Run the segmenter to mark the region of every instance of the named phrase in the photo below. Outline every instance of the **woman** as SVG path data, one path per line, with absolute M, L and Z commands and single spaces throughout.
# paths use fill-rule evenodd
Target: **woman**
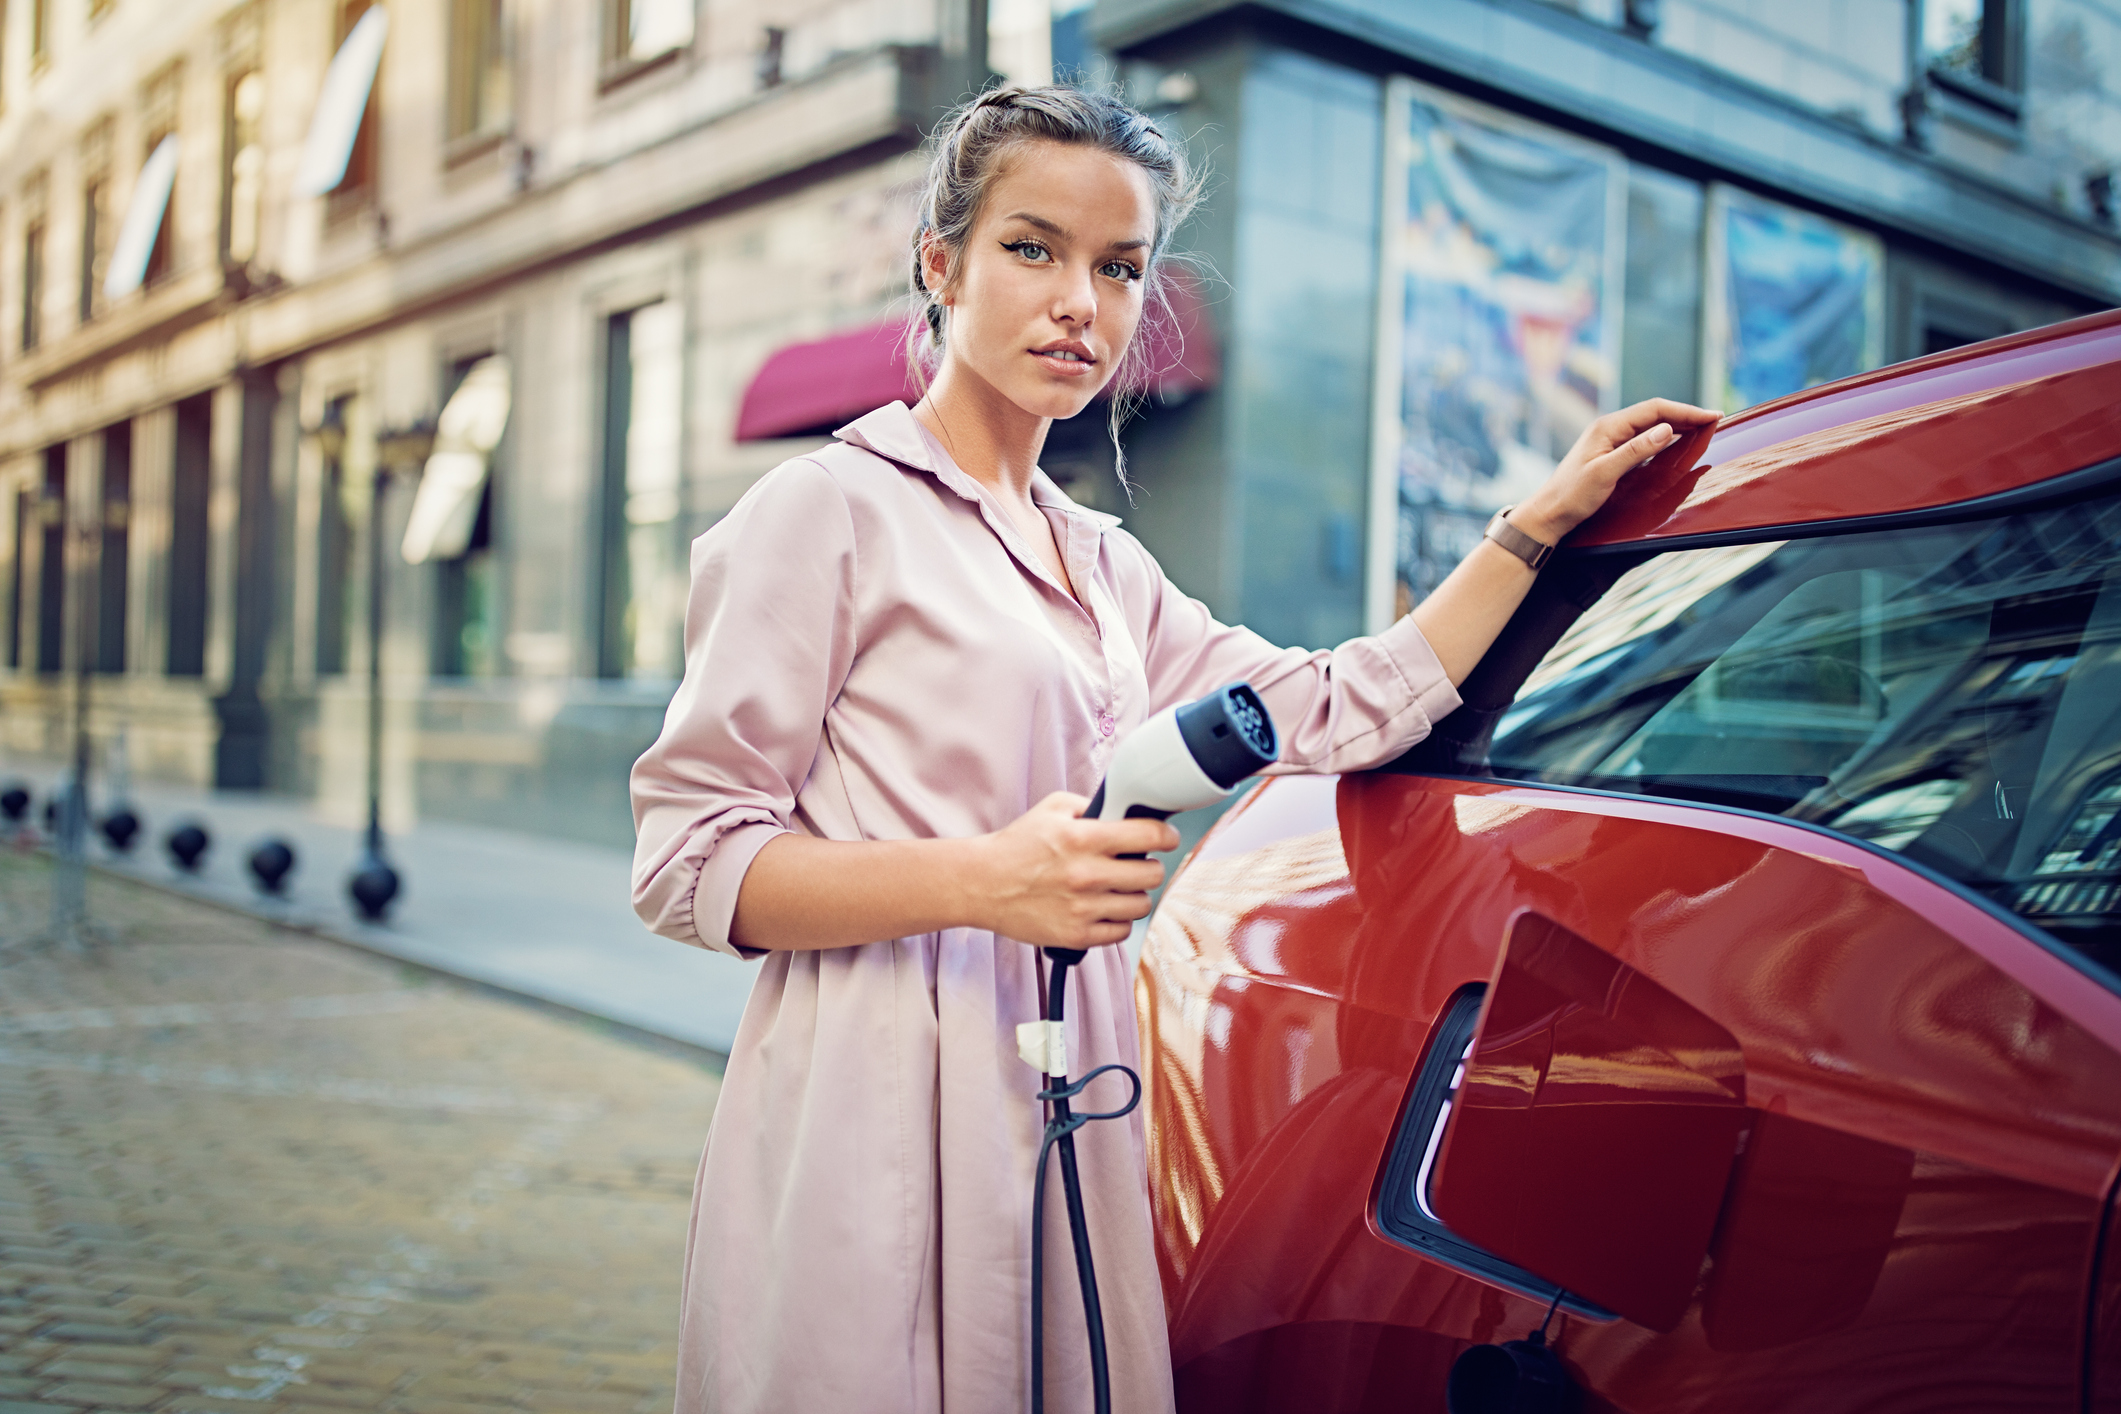
M 1039 1077 L 1017 1058 L 1013 1027 L 1038 1015 L 1036 946 L 1090 947 L 1071 995 L 1068 1046 L 1078 1075 L 1106 1061 L 1139 1064 L 1125 940 L 1164 871 L 1134 855 L 1176 847 L 1169 825 L 1078 819 L 1117 742 L 1149 713 L 1242 678 L 1260 690 L 1283 735 L 1281 770 L 1335 772 L 1390 760 L 1427 733 L 1533 581 L 1526 557 L 1487 540 L 1407 620 L 1327 653 L 1277 648 L 1180 593 L 1114 518 L 1079 508 L 1036 468 L 1050 421 L 1079 414 L 1125 365 L 1165 248 L 1195 197 L 1182 156 L 1142 117 L 1113 99 L 1059 87 L 988 92 L 939 131 L 914 252 L 914 278 L 941 356 L 926 397 L 861 417 L 832 446 L 769 473 L 694 547 L 685 675 L 658 741 L 634 768 L 636 908 L 656 931 L 688 943 L 765 959 L 736 1040 L 697 1183 L 679 1344 L 679 1411 L 1011 1411 L 1027 1402 L 1029 1201 L 1040 1130 Z M 1119 1410 L 1165 1411 L 1173 1399 L 1138 1114 L 1078 1134 Z M 1518 535 L 1551 545 L 1602 503 L 1619 476 L 1710 412 L 1658 400 L 1598 420 L 1538 494 L 1508 515 Z M 1065 1219 L 1047 1221 L 1047 1408 L 1086 1409 L 1090 1387 Z

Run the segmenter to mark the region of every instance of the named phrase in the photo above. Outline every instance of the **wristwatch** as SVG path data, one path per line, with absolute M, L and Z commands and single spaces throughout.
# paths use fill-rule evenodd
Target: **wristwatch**
M 1534 572 L 1539 571 L 1554 552 L 1555 547 L 1540 541 L 1518 529 L 1508 521 L 1507 517 L 1514 506 L 1506 506 L 1496 513 L 1485 528 L 1484 536 L 1518 557 Z

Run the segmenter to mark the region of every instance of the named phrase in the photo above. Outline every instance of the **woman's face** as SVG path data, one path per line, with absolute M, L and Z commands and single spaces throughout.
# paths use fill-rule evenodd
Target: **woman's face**
M 1033 140 L 1007 155 L 957 263 L 956 278 L 945 286 L 941 246 L 931 242 L 925 254 L 930 289 L 940 288 L 950 311 L 946 356 L 954 375 L 973 375 L 1031 416 L 1061 419 L 1078 414 L 1113 377 L 1140 320 L 1148 260 L 1154 237 L 1155 202 L 1150 176 L 1136 164 L 1086 147 Z

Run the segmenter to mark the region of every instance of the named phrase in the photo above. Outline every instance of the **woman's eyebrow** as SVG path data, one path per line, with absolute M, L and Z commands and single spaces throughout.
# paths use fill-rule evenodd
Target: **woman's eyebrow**
M 1069 237 L 1072 233 L 1066 228 L 1048 219 L 1026 212 L 1013 212 L 1003 219 L 1023 222 L 1046 233 L 1063 238 Z
M 1073 234 L 1068 228 L 1046 218 L 1020 211 L 1011 213 L 1002 219 L 1006 221 L 1021 221 L 1041 231 L 1061 239 L 1071 239 Z M 1116 251 L 1147 249 L 1151 243 L 1145 238 L 1131 238 L 1111 242 L 1107 249 Z

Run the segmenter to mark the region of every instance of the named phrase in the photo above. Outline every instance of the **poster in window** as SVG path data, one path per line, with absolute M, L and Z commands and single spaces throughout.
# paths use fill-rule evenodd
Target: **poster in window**
M 1879 366 L 1884 360 L 1884 250 L 1877 236 L 1719 183 L 1711 188 L 1708 202 L 1702 386 L 1705 402 L 1733 411 Z
M 1615 151 L 1400 78 L 1390 88 L 1385 180 L 1368 619 L 1379 628 L 1424 596 L 1476 542 L 1490 514 L 1537 488 L 1591 418 L 1617 405 L 1626 186 L 1626 164 Z

